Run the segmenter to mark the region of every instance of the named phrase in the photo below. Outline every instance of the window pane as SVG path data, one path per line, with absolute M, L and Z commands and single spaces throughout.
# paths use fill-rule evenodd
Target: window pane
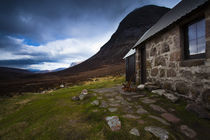
M 196 54 L 197 52 L 196 40 L 189 40 L 189 49 L 190 55 Z
M 189 40 L 196 39 L 196 24 L 193 24 L 189 26 L 188 29 L 188 34 Z
M 205 20 L 202 20 L 198 22 L 197 25 L 197 36 L 198 38 L 203 37 L 205 37 Z
M 198 38 L 197 46 L 198 48 L 198 52 L 196 53 L 205 53 L 206 46 L 205 37 L 201 37 L 203 38 Z

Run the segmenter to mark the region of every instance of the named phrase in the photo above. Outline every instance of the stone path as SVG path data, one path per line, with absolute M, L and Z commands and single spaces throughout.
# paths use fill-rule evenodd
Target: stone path
M 122 90 L 121 86 L 117 86 L 109 88 L 105 88 L 93 90 L 94 94 L 97 100 L 92 101 L 91 103 L 93 106 L 97 106 L 104 109 L 110 113 L 119 114 L 116 116 L 107 116 L 105 119 L 108 125 L 112 131 L 119 131 L 123 127 L 121 123 L 121 119 L 126 119 L 126 121 L 136 121 L 136 125 L 134 125 L 132 129 L 128 132 L 132 135 L 141 136 L 141 133 L 137 127 L 138 126 L 150 124 L 150 125 L 143 128 L 145 132 L 146 131 L 157 137 L 161 140 L 165 140 L 169 139 L 169 135 L 174 135 L 169 133 L 165 128 L 176 127 L 179 133 L 189 138 L 194 138 L 198 135 L 195 131 L 186 125 L 181 124 L 182 120 L 175 115 L 176 110 L 171 107 L 167 108 L 164 106 L 162 106 L 165 102 L 159 103 L 159 97 L 163 97 L 175 103 L 178 99 L 177 97 L 165 91 L 166 90 L 156 89 L 152 91 L 151 95 L 146 94 L 143 90 L 139 93 L 131 92 L 126 92 Z M 98 112 L 98 109 L 94 109 L 93 112 Z M 154 125 L 151 125 L 152 122 L 154 122 Z

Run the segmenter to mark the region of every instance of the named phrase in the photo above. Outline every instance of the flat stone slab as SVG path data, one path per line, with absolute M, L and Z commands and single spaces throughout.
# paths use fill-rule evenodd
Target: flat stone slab
M 136 112 L 136 113 L 141 114 L 148 114 L 148 111 L 144 109 L 142 108 L 144 107 L 138 106 L 138 108 Z
M 101 101 L 101 105 L 99 107 L 103 108 L 107 108 L 108 106 L 108 105 L 105 101 Z
M 117 131 L 121 129 L 121 123 L 118 116 L 108 116 L 110 117 L 106 117 L 105 119 L 107 122 L 112 131 Z
M 177 123 L 181 120 L 172 114 L 170 113 L 164 113 L 160 115 L 162 116 L 162 117 L 168 121 L 173 123 Z
M 128 113 L 134 113 L 133 108 L 130 106 L 129 105 L 127 106 L 123 105 L 125 106 L 122 106 L 123 110 L 123 112 Z
M 161 118 L 156 116 L 150 115 L 149 116 L 149 117 L 154 119 L 160 122 L 165 125 L 169 126 L 170 124 L 168 122 Z
M 162 113 L 168 112 L 166 110 L 159 106 L 154 104 L 151 104 L 150 107 L 151 108 L 155 111 Z
M 162 128 L 154 126 L 149 126 L 144 128 L 145 130 L 146 131 L 147 131 L 151 133 L 157 137 L 161 140 L 167 140 L 169 137 L 169 132 L 166 130 Z
M 117 108 L 109 108 L 107 109 L 111 112 L 115 112 L 119 109 Z
M 188 137 L 191 138 L 191 139 L 196 137 L 197 133 L 186 125 L 181 125 L 180 128 L 181 132 Z
M 153 93 L 157 94 L 161 96 L 165 94 L 167 92 L 163 89 L 155 89 L 157 90 L 152 90 L 152 94 Z
M 90 103 L 93 105 L 99 106 L 97 105 L 99 105 L 99 101 L 98 100 L 94 100 L 94 101 Z
M 151 104 L 156 102 L 157 101 L 152 99 L 146 98 L 144 98 L 143 97 L 142 102 L 146 104 Z
M 173 94 L 169 93 L 165 93 L 164 96 L 172 102 L 174 103 L 178 101 L 179 98 Z
M 131 134 L 136 136 L 140 136 L 140 134 L 137 128 L 133 128 L 128 132 Z
M 140 116 L 136 116 L 131 114 L 127 114 L 122 116 L 123 118 L 134 119 L 140 119 L 141 117 Z

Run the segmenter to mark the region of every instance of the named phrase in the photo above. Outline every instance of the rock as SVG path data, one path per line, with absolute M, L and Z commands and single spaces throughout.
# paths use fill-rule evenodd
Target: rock
M 168 121 L 173 123 L 177 123 L 181 120 L 172 114 L 170 113 L 164 113 L 160 115 L 162 116 L 162 117 Z
M 194 103 L 190 104 L 188 104 L 185 109 L 190 112 L 192 112 L 198 115 L 199 118 L 208 119 L 210 119 L 210 115 L 207 110 L 206 110 L 201 106 Z
M 179 99 L 178 97 L 172 94 L 168 93 L 164 94 L 165 97 L 174 103 Z
M 74 101 L 79 101 L 81 99 L 77 96 L 73 96 L 72 99 Z
M 103 108 L 107 108 L 108 106 L 108 105 L 105 101 L 101 101 L 101 103 L 100 107 Z
M 87 89 L 83 89 L 81 93 L 82 94 L 87 95 L 88 93 Z
M 90 104 L 98 106 L 99 105 L 99 101 L 97 100 L 95 100 Z
M 137 85 L 137 89 L 142 90 L 146 89 L 145 88 L 145 85 L 141 84 L 138 86 Z
M 97 99 L 99 100 L 104 99 L 100 96 L 98 96 Z
M 180 128 L 181 132 L 186 135 L 186 136 L 190 138 L 194 138 L 197 134 L 197 133 L 186 125 L 181 125 Z
M 110 103 L 109 106 L 116 107 L 120 106 L 120 104 L 116 103 Z
M 142 120 L 141 120 L 136 121 L 140 124 L 144 124 L 145 122 Z
M 118 110 L 117 108 L 108 108 L 108 109 L 110 112 L 114 112 Z
M 150 132 L 157 137 L 161 139 L 159 140 L 166 140 L 170 137 L 168 136 L 169 134 L 167 130 L 166 132 L 166 130 L 159 127 L 152 126 L 148 126 L 148 127 L 143 128 L 146 129 L 144 130 Z
M 115 100 L 116 99 L 112 98 L 107 99 L 112 102 L 115 101 Z
M 121 129 L 121 123 L 118 116 L 109 116 L 111 117 L 107 117 L 105 118 L 108 124 L 112 131 L 117 131 Z
M 129 133 L 136 136 L 140 136 L 138 129 L 134 128 L 130 130 Z
M 132 96 L 132 98 L 141 98 L 146 96 L 144 95 L 134 95 L 136 96 Z
M 151 115 L 149 115 L 149 117 L 154 119 L 164 124 L 165 125 L 169 125 L 167 126 L 171 125 L 163 119 L 159 117 Z
M 123 97 L 119 96 L 114 97 L 119 100 L 123 100 Z
M 154 104 L 151 104 L 150 107 L 151 108 L 156 111 L 162 113 L 168 112 L 166 110 L 159 106 Z
M 156 90 L 152 90 L 152 94 L 153 93 L 157 94 L 161 96 L 165 94 L 167 92 L 163 89 L 158 89 Z
M 140 119 L 142 117 L 138 116 L 135 116 L 131 114 L 125 114 L 127 115 L 123 115 L 122 117 L 130 119 Z
M 145 98 L 141 101 L 146 104 L 151 104 L 156 102 L 157 101 L 152 99 L 146 98 Z
M 80 94 L 79 97 L 80 100 L 84 100 L 86 96 L 85 94 Z
M 93 112 L 98 112 L 98 110 L 96 109 L 94 110 L 91 111 Z
M 149 112 L 146 110 L 142 108 L 144 107 L 139 107 L 136 112 L 139 114 L 147 114 Z
M 62 83 L 60 86 L 60 88 L 64 88 L 65 87 Z
M 149 90 L 150 91 L 159 89 L 159 87 L 155 85 L 151 84 L 145 84 L 145 89 Z

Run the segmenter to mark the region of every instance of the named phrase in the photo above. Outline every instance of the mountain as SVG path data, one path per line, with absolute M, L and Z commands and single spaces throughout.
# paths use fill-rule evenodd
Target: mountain
M 110 40 L 103 46 L 101 48 L 99 52 L 84 62 L 73 67 L 71 67 L 63 71 L 59 72 L 59 74 L 65 75 L 86 71 L 97 69 L 102 66 L 111 65 L 121 64 L 124 63 L 123 58 L 125 55 L 133 46 L 142 35 L 153 25 L 157 22 L 159 18 L 169 11 L 169 9 L 164 7 L 161 7 L 153 5 L 149 5 L 136 9 L 130 13 L 121 21 L 117 30 L 112 36 Z
M 110 75 L 116 75 L 124 73 L 125 69 L 125 64 L 123 58 L 125 54 L 129 51 L 138 40 L 151 26 L 155 24 L 162 15 L 163 15 L 170 10 L 168 8 L 151 5 L 149 5 L 136 9 L 127 15 L 120 23 L 118 28 L 107 43 L 101 47 L 100 51 L 93 56 L 87 60 L 79 64 L 61 71 L 48 73 L 29 74 L 27 73 L 21 76 L 14 71 L 8 70 L 6 75 L 10 75 L 9 78 L 17 76 L 17 77 L 22 79 L 16 80 L 12 80 L 4 82 L 0 82 L 0 95 L 7 95 L 13 92 L 15 92 L 19 94 L 23 92 L 39 92 L 45 89 L 50 89 L 55 87 L 59 87 L 60 83 L 76 84 L 82 81 L 95 77 Z M 5 72 L 0 72 L 2 76 Z

